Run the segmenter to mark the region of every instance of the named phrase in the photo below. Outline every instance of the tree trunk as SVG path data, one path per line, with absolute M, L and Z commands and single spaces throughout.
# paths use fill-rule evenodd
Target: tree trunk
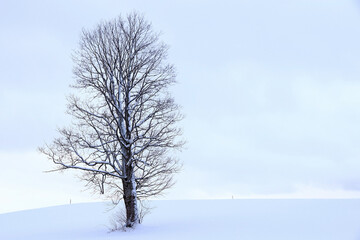
M 126 210 L 126 227 L 133 227 L 137 224 L 139 223 L 139 214 L 137 204 L 136 184 L 134 174 L 131 174 L 131 177 L 123 180 L 124 201 Z

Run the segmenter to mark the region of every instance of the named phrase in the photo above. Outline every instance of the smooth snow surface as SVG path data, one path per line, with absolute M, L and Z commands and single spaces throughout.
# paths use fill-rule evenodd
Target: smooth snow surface
M 216 239 L 267 240 L 271 239 L 302 240 L 355 240 L 360 239 L 360 200 L 189 200 L 185 201 L 152 201 L 151 205 L 155 207 L 145 220 L 137 229 L 126 232 L 116 232 L 108 233 L 110 211 L 106 213 L 107 205 L 103 203 L 92 203 L 68 205 L 10 213 L 0 215 L 0 239 L 5 240 L 15 239 L 20 240 L 52 240 L 63 239 L 70 240 L 115 239 L 140 240 L 152 239 L 156 240 L 199 239 Z

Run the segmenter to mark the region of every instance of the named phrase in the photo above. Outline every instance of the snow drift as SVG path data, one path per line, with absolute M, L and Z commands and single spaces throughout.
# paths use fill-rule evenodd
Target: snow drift
M 109 205 L 105 203 L 90 203 L 67 205 L 31 210 L 10 213 L 0 214 L 0 239 L 9 240 L 15 239 L 19 240 L 64 239 L 70 240 L 121 239 L 137 240 L 144 239 L 165 240 L 174 239 L 229 239 L 256 240 L 260 239 L 313 240 L 353 240 L 360 239 L 360 200 L 350 200 L 194 200 L 172 201 L 152 201 L 151 205 L 155 207 L 150 215 L 146 216 L 143 223 L 135 230 L 124 232 L 109 232 L 110 220 L 113 211 L 107 211 Z

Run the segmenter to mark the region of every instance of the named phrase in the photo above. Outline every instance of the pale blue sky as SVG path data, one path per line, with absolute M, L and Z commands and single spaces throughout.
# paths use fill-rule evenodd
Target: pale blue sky
M 188 140 L 187 148 L 178 156 L 184 161 L 184 172 L 177 177 L 177 184 L 164 198 L 216 198 L 245 197 L 360 197 L 360 27 L 360 1 L 343 0 L 243 1 L 106 1 L 0 1 L 0 72 L 0 162 L 4 169 L 0 177 L 1 200 L 0 212 L 26 208 L 65 203 L 71 198 L 76 202 L 95 200 L 88 193 L 80 192 L 82 185 L 69 174 L 45 174 L 41 172 L 52 167 L 35 149 L 56 136 L 56 128 L 67 124 L 69 120 L 64 114 L 66 102 L 65 97 L 72 91 L 67 87 L 72 81 L 72 69 L 71 52 L 76 49 L 81 29 L 94 27 L 101 19 L 110 19 L 134 10 L 144 13 L 146 18 L 153 23 L 154 29 L 163 33 L 162 39 L 170 45 L 169 60 L 175 64 L 178 74 L 178 83 L 172 90 L 186 117 L 183 122 L 184 136 Z

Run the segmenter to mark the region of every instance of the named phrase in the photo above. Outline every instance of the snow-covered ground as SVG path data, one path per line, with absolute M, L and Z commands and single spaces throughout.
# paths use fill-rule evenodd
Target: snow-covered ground
M 70 240 L 119 239 L 140 240 L 152 239 L 156 240 L 199 239 L 218 239 L 265 240 L 274 239 L 278 240 L 282 239 L 291 240 L 299 239 L 304 240 L 360 240 L 360 200 L 185 200 L 183 201 L 151 201 L 154 208 L 151 214 L 146 217 L 144 223 L 135 230 L 126 232 L 107 232 L 110 226 L 109 217 L 112 213 L 106 212 L 107 204 L 101 203 L 90 203 L 67 205 L 31 210 L 10 213 L 0 214 L 0 240 L 6 240 L 16 239 L 21 240 L 52 240 L 63 239 Z

